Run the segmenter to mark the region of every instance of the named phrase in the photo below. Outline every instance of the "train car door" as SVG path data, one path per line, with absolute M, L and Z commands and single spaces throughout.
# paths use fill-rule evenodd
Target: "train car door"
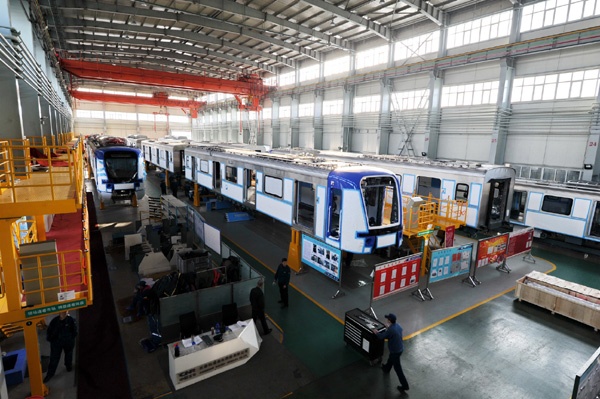
M 528 191 L 521 191 L 515 189 L 513 194 L 513 198 L 511 206 L 510 215 L 511 222 L 524 223 L 525 219 L 525 214 L 528 195 Z
M 600 239 L 600 201 L 595 201 L 594 205 L 594 209 L 592 213 L 592 217 L 590 222 L 589 235 L 589 236 L 593 238 Z
M 255 205 L 256 201 L 256 174 L 255 170 L 249 169 L 244 169 L 245 173 L 244 174 L 245 200 L 245 201 Z
M 492 179 L 490 182 L 490 193 L 488 203 L 487 228 L 490 230 L 494 230 L 499 228 L 504 220 L 506 211 L 508 194 L 510 183 L 510 179 Z
M 194 157 L 190 155 L 185 155 L 185 178 L 191 181 L 195 181 L 194 176 L 194 172 L 196 168 L 195 165 L 195 157 Z
M 213 178 L 213 186 L 216 190 L 221 188 L 221 164 L 218 162 L 214 162 L 213 167 L 213 173 L 214 171 Z
M 297 204 L 296 209 L 296 222 L 301 225 L 309 228 L 312 230 L 314 226 L 315 200 L 315 189 L 313 184 L 300 181 L 296 181 Z
M 329 202 L 329 226 L 328 233 L 329 237 L 334 239 L 339 240 L 340 234 L 340 214 L 342 202 L 342 190 L 338 189 L 331 189 L 330 193 Z

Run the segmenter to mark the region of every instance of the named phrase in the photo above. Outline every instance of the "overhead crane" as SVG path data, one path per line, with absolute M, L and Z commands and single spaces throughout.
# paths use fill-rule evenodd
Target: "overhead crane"
M 31 391 L 33 396 L 46 396 L 49 389 L 43 384 L 37 326 L 48 315 L 91 305 L 93 300 L 89 246 L 89 224 L 84 191 L 82 142 L 74 139 L 72 134 L 63 134 L 58 137 L 59 146 L 32 143 L 29 139 L 17 140 L 0 140 L 0 325 L 10 324 L 23 327 Z M 46 241 L 44 214 L 75 214 L 77 219 L 81 218 L 81 249 L 57 251 L 54 241 Z M 35 147 L 35 154 L 44 154 L 49 167 L 43 172 L 34 171 L 31 164 L 33 158 L 30 154 Z
M 79 60 L 60 58 L 60 64 L 62 69 L 79 78 L 90 80 L 120 83 L 136 84 L 138 85 L 210 92 L 230 94 L 234 95 L 239 104 L 239 108 L 258 112 L 261 108 L 259 104 L 260 99 L 270 91 L 272 87 L 264 85 L 262 80 L 257 74 L 248 74 L 239 76 L 237 80 L 232 80 L 185 74 L 105 64 Z

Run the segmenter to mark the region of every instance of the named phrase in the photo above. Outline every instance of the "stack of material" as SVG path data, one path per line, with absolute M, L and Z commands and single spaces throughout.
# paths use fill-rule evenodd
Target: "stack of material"
M 595 289 L 564 280 L 535 271 L 533 271 L 517 281 L 517 286 L 515 292 L 515 296 L 520 300 L 524 300 L 549 310 L 581 322 L 591 326 L 597 331 L 600 327 L 600 291 Z
M 177 267 L 178 271 L 182 273 L 195 272 L 206 269 L 210 268 L 210 262 L 207 251 L 195 250 L 191 250 L 187 251 L 183 251 L 174 255 L 177 259 Z

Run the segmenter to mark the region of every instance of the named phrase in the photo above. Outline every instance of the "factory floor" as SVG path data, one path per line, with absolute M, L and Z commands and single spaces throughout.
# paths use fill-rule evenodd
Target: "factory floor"
M 391 397 L 424 398 L 447 397 L 472 398 L 566 398 L 571 397 L 574 375 L 600 345 L 600 336 L 592 328 L 526 303 L 515 301 L 513 288 L 516 280 L 533 269 L 599 289 L 598 259 L 562 249 L 535 247 L 536 264 L 525 262 L 519 257 L 509 259 L 510 274 L 500 273 L 492 267 L 479 269 L 477 276 L 483 283 L 474 288 L 462 283 L 460 276 L 429 285 L 435 300 L 422 302 L 407 291 L 370 304 L 369 275 L 372 265 L 385 260 L 376 256 L 357 257 L 350 268 L 342 271 L 341 285 L 312 270 L 291 277 L 290 308 L 280 310 L 278 292 L 271 283 L 274 270 L 282 257 L 287 255 L 290 235 L 289 227 L 260 215 L 253 221 L 226 223 L 223 211 L 201 212 L 208 223 L 221 230 L 223 239 L 265 277 L 266 312 L 275 331 L 264 338 L 260 352 L 245 365 L 175 392 L 169 381 L 166 350 L 160 349 L 148 355 L 137 342 L 148 335 L 147 323 L 142 318 L 122 319 L 130 315 L 124 309 L 138 279 L 121 252 L 110 244 L 114 232 L 133 230 L 133 221 L 144 217 L 146 201 L 142 200 L 139 208 L 109 204 L 104 210 L 96 209 L 106 255 L 106 262 L 128 373 L 130 398 L 190 398 L 215 396 L 222 398 L 386 398 Z M 403 393 L 397 391 L 398 380 L 394 373 L 386 375 L 343 342 L 343 320 L 346 311 L 355 308 L 367 310 L 370 306 L 381 320 L 387 312 L 394 312 L 404 329 L 405 349 L 401 361 L 411 389 Z M 78 375 L 76 370 L 75 376 L 62 384 L 58 373 L 48 398 L 76 398 Z M 156 173 L 149 173 L 146 194 L 155 197 L 160 195 Z M 22 391 L 11 387 L 9 398 L 26 398 Z M 335 299 L 331 298 L 338 290 L 345 294 Z M 102 388 L 98 386 L 97 397 L 103 397 Z M 94 360 L 78 358 L 79 363 Z

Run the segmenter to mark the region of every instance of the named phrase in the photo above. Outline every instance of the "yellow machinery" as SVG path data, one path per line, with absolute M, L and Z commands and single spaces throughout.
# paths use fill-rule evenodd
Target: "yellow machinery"
M 93 302 L 89 248 L 89 222 L 84 190 L 82 145 L 72 133 L 60 134 L 57 141 L 63 145 L 54 146 L 54 138 L 40 138 L 20 140 L 0 140 L 0 325 L 11 325 L 23 328 L 24 334 L 32 395 L 46 396 L 49 389 L 43 384 L 38 339 L 37 324 L 50 314 L 56 314 L 64 310 L 89 306 Z M 83 224 L 82 238 L 85 250 L 55 251 L 23 255 L 20 246 L 24 244 L 46 241 L 44 215 L 81 212 Z M 47 170 L 38 172 L 31 169 L 31 152 L 44 154 L 48 162 Z M 69 293 L 70 299 L 58 302 L 62 293 Z M 52 166 L 57 161 L 69 166 Z M 76 284 L 67 282 L 73 280 L 72 276 L 76 276 Z
M 404 224 L 404 228 L 403 233 L 405 241 L 413 253 L 423 252 L 421 264 L 421 277 L 428 272 L 427 267 L 431 253 L 431 249 L 429 244 L 431 239 L 439 245 L 437 238 L 434 232 L 440 230 L 445 230 L 449 225 L 458 228 L 466 224 L 466 217 L 467 205 L 465 201 L 451 200 L 443 200 L 434 198 L 431 196 L 424 198 L 417 196 L 404 199 L 403 204 L 404 216 L 403 220 Z

